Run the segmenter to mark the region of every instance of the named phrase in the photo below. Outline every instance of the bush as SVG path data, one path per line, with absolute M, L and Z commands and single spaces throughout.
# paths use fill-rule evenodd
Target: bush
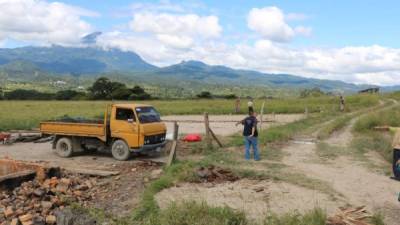
M 58 91 L 55 95 L 55 99 L 58 100 L 74 100 L 80 98 L 82 98 L 86 96 L 85 93 L 79 92 L 72 90 L 65 90 L 61 91 Z
M 35 90 L 28 90 L 18 89 L 13 91 L 5 93 L 5 99 L 10 100 L 50 100 L 54 99 L 54 94 L 49 93 L 45 93 L 39 92 Z
M 211 93 L 207 91 L 204 91 L 197 95 L 198 98 L 208 99 L 212 98 L 212 94 Z

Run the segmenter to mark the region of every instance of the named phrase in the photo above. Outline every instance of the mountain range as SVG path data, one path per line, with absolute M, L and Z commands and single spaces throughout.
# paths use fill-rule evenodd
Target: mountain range
M 34 47 L 6 48 L 0 49 L 0 76 L 6 76 L 8 79 L 20 81 L 32 81 L 40 78 L 42 80 L 53 76 L 60 77 L 66 76 L 81 77 L 93 77 L 101 75 L 105 76 L 115 74 L 122 74 L 127 77 L 136 78 L 142 81 L 152 81 L 152 82 L 181 85 L 180 82 L 189 83 L 219 84 L 237 86 L 255 86 L 273 88 L 293 88 L 300 89 L 317 87 L 325 91 L 334 92 L 355 92 L 372 85 L 359 85 L 333 80 L 327 80 L 307 78 L 288 74 L 271 74 L 248 70 L 234 69 L 225 66 L 213 65 L 208 65 L 202 62 L 190 60 L 166 67 L 158 67 L 151 64 L 142 59 L 139 55 L 133 52 L 122 51 L 118 49 L 109 49 L 107 50 L 95 47 L 72 47 L 53 46 L 49 47 Z M 85 42 L 89 42 L 95 37 L 87 36 Z M 391 89 L 397 89 L 396 86 Z

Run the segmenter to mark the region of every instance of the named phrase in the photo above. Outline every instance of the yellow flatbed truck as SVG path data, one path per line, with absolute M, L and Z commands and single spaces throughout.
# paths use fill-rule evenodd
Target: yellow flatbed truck
M 46 121 L 40 123 L 40 132 L 44 135 L 54 135 L 53 148 L 60 157 L 70 157 L 76 152 L 95 149 L 110 150 L 114 158 L 118 160 L 128 160 L 132 153 L 137 153 L 153 151 L 159 151 L 165 146 L 166 140 L 166 125 L 161 121 L 160 116 L 156 109 L 149 105 L 120 103 L 122 104 L 112 104 L 107 106 L 105 111 L 103 120 L 94 120 L 86 121 L 82 120 L 58 121 Z

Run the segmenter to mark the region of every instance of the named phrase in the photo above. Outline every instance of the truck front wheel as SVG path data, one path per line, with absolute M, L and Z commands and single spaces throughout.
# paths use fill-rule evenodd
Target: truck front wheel
M 59 156 L 64 158 L 69 157 L 71 157 L 73 153 L 72 144 L 72 140 L 69 138 L 64 137 L 59 139 L 56 144 L 56 152 Z
M 123 161 L 128 160 L 130 156 L 130 150 L 128 146 L 125 142 L 126 141 L 121 140 L 117 140 L 113 143 L 111 151 L 114 158 L 118 160 Z

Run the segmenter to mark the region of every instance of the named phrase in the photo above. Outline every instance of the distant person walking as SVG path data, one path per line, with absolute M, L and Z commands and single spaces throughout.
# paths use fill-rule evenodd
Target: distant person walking
M 238 97 L 235 102 L 235 113 L 240 113 L 240 108 L 241 102 L 240 97 Z
M 252 112 L 254 112 L 254 105 L 253 98 L 250 98 L 250 99 L 247 104 L 248 106 L 248 110 L 249 114 Z
M 345 108 L 345 100 L 343 96 L 341 94 L 340 96 L 340 100 L 339 98 L 340 106 L 340 111 L 343 112 L 344 112 Z
M 256 114 L 253 110 L 251 112 L 249 108 L 249 116 L 244 119 L 236 124 L 237 125 L 241 124 L 244 125 L 243 133 L 245 145 L 245 158 L 246 160 L 250 160 L 250 148 L 254 149 L 253 150 L 254 160 L 259 162 L 260 158 L 258 148 L 258 140 L 257 121 Z

